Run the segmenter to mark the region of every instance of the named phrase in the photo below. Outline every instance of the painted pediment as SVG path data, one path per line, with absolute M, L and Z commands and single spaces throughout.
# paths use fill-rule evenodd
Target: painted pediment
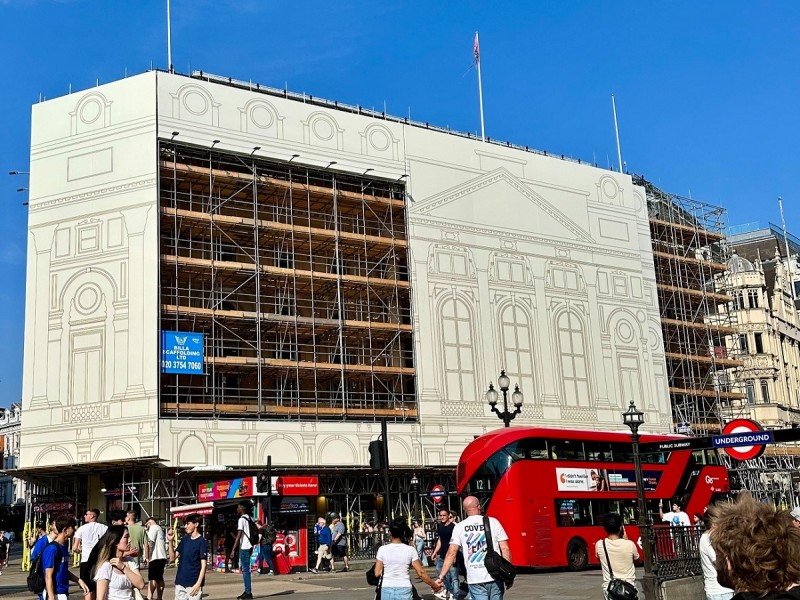
M 592 243 L 593 239 L 586 229 L 504 168 L 499 168 L 410 205 L 410 215 L 451 222 L 478 225 L 482 228 L 493 228 L 499 232 L 516 231 L 524 234 L 535 235 Z

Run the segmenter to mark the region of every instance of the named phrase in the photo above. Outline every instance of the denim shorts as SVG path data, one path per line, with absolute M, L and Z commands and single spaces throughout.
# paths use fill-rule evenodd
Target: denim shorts
M 412 600 L 413 596 L 411 587 L 381 587 L 381 600 Z

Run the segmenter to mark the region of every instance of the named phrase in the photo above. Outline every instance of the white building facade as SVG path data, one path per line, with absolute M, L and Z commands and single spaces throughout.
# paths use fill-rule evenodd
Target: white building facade
M 367 465 L 367 444 L 381 429 L 375 420 L 211 420 L 161 417 L 159 407 L 159 140 L 179 139 L 180 143 L 307 165 L 405 182 L 418 418 L 393 424 L 389 447 L 392 465 L 453 466 L 469 440 L 500 425 L 483 398 L 486 388 L 503 367 L 525 393 L 523 411 L 514 424 L 609 430 L 621 429 L 621 413 L 631 399 L 647 413 L 648 431 L 670 431 L 671 419 L 646 205 L 642 189 L 633 185 L 629 176 L 570 161 L 351 111 L 175 74 L 151 72 L 33 106 L 22 438 L 20 465 L 27 469 L 147 458 L 169 467 L 216 464 L 241 466 L 262 465 L 269 455 L 277 466 L 298 467 Z
M 13 402 L 9 408 L 0 408 L 0 456 L 2 456 L 2 470 L 13 470 L 19 467 L 20 451 L 21 405 Z M 26 483 L 22 480 L 7 474 L 0 473 L 0 506 L 17 506 L 25 503 Z

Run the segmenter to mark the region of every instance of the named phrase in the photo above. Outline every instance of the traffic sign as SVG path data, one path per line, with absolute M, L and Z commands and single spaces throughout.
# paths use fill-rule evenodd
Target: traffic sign
M 439 504 L 443 499 L 446 494 L 444 488 L 440 485 L 434 485 L 430 493 L 430 496 L 435 504 Z
M 756 458 L 762 455 L 765 450 L 765 445 L 774 443 L 772 431 L 765 431 L 757 422 L 747 419 L 735 419 L 728 423 L 722 430 L 722 435 L 712 437 L 712 442 L 715 448 L 723 448 L 728 455 L 737 460 L 742 461 Z

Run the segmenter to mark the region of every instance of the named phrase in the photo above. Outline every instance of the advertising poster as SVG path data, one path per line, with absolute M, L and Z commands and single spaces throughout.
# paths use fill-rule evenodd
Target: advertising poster
M 557 484 L 559 491 L 580 491 L 584 492 L 599 491 L 607 491 L 607 485 L 603 477 L 605 471 L 598 469 L 564 468 L 556 468 Z
M 201 484 L 198 489 L 198 502 L 205 502 L 226 499 L 231 499 L 248 497 L 253 495 L 254 487 L 254 477 L 246 477 L 230 480 Z
M 615 492 L 630 491 L 636 491 L 635 471 L 623 469 L 593 469 L 571 468 L 556 468 L 557 486 L 558 491 L 600 492 L 607 491 Z M 661 476 L 661 471 L 643 471 L 643 481 L 645 491 L 655 491 Z

